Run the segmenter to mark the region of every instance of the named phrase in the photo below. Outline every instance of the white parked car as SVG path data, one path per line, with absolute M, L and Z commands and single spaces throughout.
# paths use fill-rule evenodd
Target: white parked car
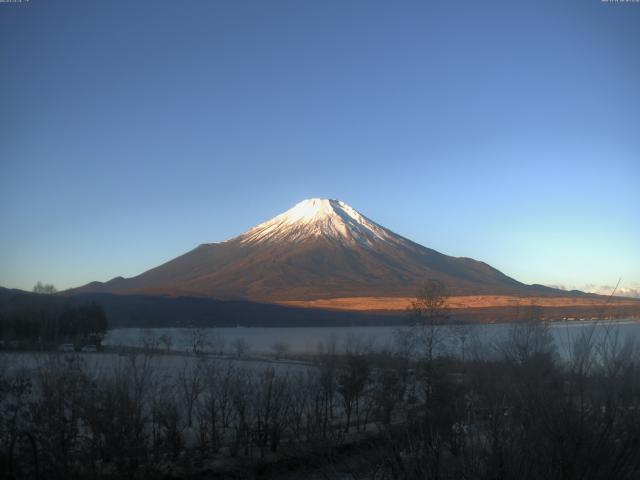
M 58 347 L 58 349 L 59 351 L 64 352 L 75 352 L 75 348 L 73 344 L 63 344 Z
M 81 352 L 86 353 L 92 353 L 97 352 L 97 348 L 96 345 L 86 345 L 82 347 Z

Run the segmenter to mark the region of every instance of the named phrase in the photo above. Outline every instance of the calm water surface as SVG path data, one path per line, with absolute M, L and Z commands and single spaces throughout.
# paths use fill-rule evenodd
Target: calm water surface
M 291 353 L 314 353 L 330 344 L 335 344 L 340 351 L 348 344 L 354 342 L 379 348 L 387 347 L 392 349 L 399 327 L 393 326 L 347 327 L 285 327 L 263 328 L 210 328 L 200 329 L 211 346 L 223 344 L 226 351 L 231 351 L 233 343 L 242 338 L 253 353 L 268 353 L 276 343 L 285 343 Z M 595 322 L 589 321 L 560 322 L 549 324 L 549 328 L 561 355 L 566 355 L 570 347 L 580 335 L 592 334 L 595 339 L 616 336 L 623 341 L 634 338 L 640 339 L 640 320 L 621 320 Z M 145 342 L 156 341 L 163 335 L 171 337 L 171 348 L 175 350 L 190 350 L 196 333 L 195 329 L 187 328 L 155 328 L 149 329 L 131 328 L 111 329 L 104 340 L 104 345 L 119 346 L 143 346 Z M 513 327 L 513 324 L 491 324 L 487 325 L 473 325 L 462 328 L 438 327 L 447 330 L 442 332 L 448 339 L 448 347 L 453 354 L 463 337 L 467 346 L 482 344 L 489 345 L 506 338 Z

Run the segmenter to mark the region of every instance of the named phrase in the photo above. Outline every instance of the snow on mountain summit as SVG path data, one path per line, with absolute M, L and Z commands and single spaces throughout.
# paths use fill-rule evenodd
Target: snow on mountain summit
M 369 245 L 377 241 L 397 243 L 400 238 L 390 231 L 370 220 L 349 205 L 339 200 L 329 199 L 312 198 L 301 202 L 285 212 L 251 229 L 240 237 L 242 244 L 249 244 L 276 241 L 281 242 L 298 242 L 318 237 L 322 237 L 339 241 L 345 243 L 357 243 Z
M 372 221 L 345 203 L 337 200 L 313 198 L 301 202 L 285 212 L 225 242 L 202 244 L 188 252 L 134 277 L 84 286 L 81 291 L 123 294 L 161 294 L 185 296 L 203 296 L 227 300 L 242 299 L 263 302 L 308 300 L 350 297 L 414 296 L 417 288 L 427 278 L 438 279 L 455 295 L 516 294 L 537 292 L 484 263 L 472 259 L 447 256 L 402 237 Z

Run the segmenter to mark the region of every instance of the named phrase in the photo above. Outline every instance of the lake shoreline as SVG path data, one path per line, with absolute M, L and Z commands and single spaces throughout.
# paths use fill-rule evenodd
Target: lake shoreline
M 343 350 L 350 344 L 357 344 L 372 349 L 394 351 L 397 347 L 398 332 L 412 328 L 407 324 L 392 326 L 339 326 L 309 327 L 305 326 L 291 327 L 216 327 L 121 328 L 109 330 L 103 342 L 104 347 L 139 347 L 145 345 L 161 350 L 164 341 L 168 341 L 171 349 L 188 352 L 193 351 L 196 344 L 205 352 L 231 353 L 241 344 L 246 353 L 275 355 L 279 349 L 286 350 L 287 354 L 314 354 L 330 346 Z M 567 341 L 575 338 L 580 332 L 590 328 L 598 330 L 617 329 L 627 336 L 640 335 L 640 320 L 633 318 L 619 318 L 621 319 L 548 322 L 549 329 L 556 339 L 559 348 L 565 348 Z M 488 324 L 452 324 L 437 326 L 453 337 L 465 336 L 481 343 L 488 344 L 507 335 L 514 323 L 490 323 Z

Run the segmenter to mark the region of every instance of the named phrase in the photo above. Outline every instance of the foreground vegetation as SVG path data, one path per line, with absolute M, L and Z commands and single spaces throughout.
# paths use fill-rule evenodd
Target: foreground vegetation
M 450 330 L 464 354 L 454 357 L 435 355 L 444 330 L 427 321 L 399 333 L 395 351 L 374 351 L 362 341 L 350 339 L 342 355 L 335 344 L 325 345 L 305 368 L 288 369 L 276 364 L 249 369 L 234 361 L 215 359 L 199 353 L 184 358 L 183 367 L 173 376 L 154 366 L 159 350 L 126 356 L 125 362 L 95 370 L 85 366 L 80 355 L 51 354 L 34 369 L 13 368 L 4 358 L 0 375 L 0 473 L 11 478 L 212 478 L 282 477 L 282 468 L 309 468 L 328 479 L 343 473 L 348 478 L 402 479 L 427 478 L 518 478 L 535 479 L 638 478 L 640 463 L 640 355 L 633 341 L 622 342 L 613 329 L 597 339 L 588 327 L 571 349 L 570 360 L 559 360 L 547 328 L 543 324 L 523 322 L 514 326 L 508 336 L 492 345 L 477 345 L 462 327 Z

